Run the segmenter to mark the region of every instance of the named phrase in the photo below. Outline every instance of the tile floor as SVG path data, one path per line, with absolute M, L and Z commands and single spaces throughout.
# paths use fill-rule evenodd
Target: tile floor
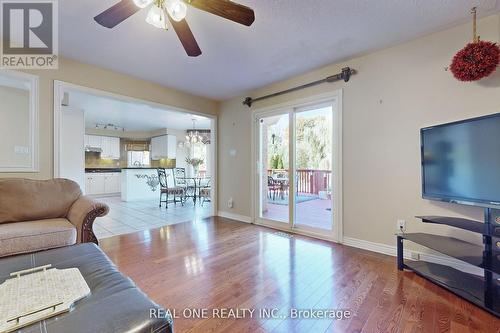
M 180 204 L 170 204 L 166 210 L 164 203 L 160 209 L 157 201 L 133 202 L 123 202 L 120 197 L 98 197 L 97 200 L 104 202 L 109 205 L 110 210 L 107 216 L 96 219 L 93 229 L 96 236 L 99 239 L 156 228 L 163 226 L 168 225 L 201 219 L 212 216 L 212 203 L 206 202 L 202 208 L 198 201 L 195 206 L 193 202 L 190 198 L 183 206 Z

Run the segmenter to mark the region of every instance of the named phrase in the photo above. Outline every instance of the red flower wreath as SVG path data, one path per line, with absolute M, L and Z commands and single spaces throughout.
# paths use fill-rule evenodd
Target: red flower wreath
M 496 43 L 484 41 L 479 41 L 470 43 L 456 54 L 453 59 L 450 69 L 457 80 L 464 81 L 475 81 L 488 76 L 494 72 L 500 61 L 500 49 Z

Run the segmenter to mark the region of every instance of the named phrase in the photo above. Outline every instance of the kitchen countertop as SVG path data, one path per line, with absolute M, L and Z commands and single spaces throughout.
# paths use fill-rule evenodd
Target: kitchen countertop
M 117 173 L 121 172 L 121 168 L 85 168 L 85 173 Z
M 158 168 L 148 167 L 126 167 L 124 168 L 85 168 L 85 173 L 113 173 L 120 172 L 123 170 L 155 170 Z
M 159 168 L 147 167 L 125 167 L 127 168 L 122 168 L 122 170 L 125 169 L 125 170 L 130 169 L 134 170 L 137 169 L 157 169 Z

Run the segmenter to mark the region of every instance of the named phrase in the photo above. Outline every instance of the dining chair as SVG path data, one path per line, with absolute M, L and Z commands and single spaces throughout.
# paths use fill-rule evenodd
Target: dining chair
M 280 182 L 280 195 L 281 199 L 285 199 L 285 197 L 288 197 L 289 191 L 289 189 L 290 185 L 288 180 L 284 180 Z
M 168 209 L 168 202 L 174 202 L 175 206 L 177 202 L 177 198 L 180 198 L 180 203 L 184 206 L 185 196 L 185 189 L 175 186 L 170 187 L 168 179 L 173 174 L 167 174 L 166 169 L 162 168 L 158 168 L 158 176 L 160 187 L 160 196 L 159 207 L 161 207 L 161 204 L 164 203 L 166 204 L 166 208 Z M 168 201 L 170 196 L 173 196 L 173 200 Z M 165 200 L 162 200 L 164 194 L 166 196 Z M 172 183 L 176 183 L 173 180 Z
M 268 197 L 271 199 L 275 200 L 276 194 L 280 189 L 280 185 L 277 181 L 276 182 L 272 176 L 268 176 Z
M 211 179 L 210 177 L 206 177 L 207 181 L 202 186 L 200 182 L 200 186 L 199 195 L 202 200 L 201 199 L 201 204 L 202 208 L 204 204 L 206 202 L 211 202 Z
M 184 192 L 185 197 L 195 197 L 196 188 L 196 184 L 192 181 L 186 178 L 186 172 L 185 168 L 175 168 L 173 169 L 174 177 L 174 181 L 175 187 L 179 187 L 184 189 L 185 194 Z

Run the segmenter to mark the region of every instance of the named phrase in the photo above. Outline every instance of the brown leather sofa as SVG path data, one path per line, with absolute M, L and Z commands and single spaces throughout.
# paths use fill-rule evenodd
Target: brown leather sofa
M 19 179 L 2 179 L 0 183 L 0 257 L 23 253 L 27 253 L 54 248 L 89 242 L 97 243 L 97 239 L 91 229 L 95 218 L 106 215 L 109 210 L 108 206 L 83 195 L 77 182 L 66 179 L 39 180 Z
M 3 258 L 0 258 L 0 284 L 10 278 L 10 273 L 13 272 L 51 264 L 54 269 L 78 268 L 91 290 L 91 294 L 83 299 L 75 303 L 71 311 L 28 326 L 18 331 L 25 333 L 126 333 L 173 333 L 173 323 L 170 312 L 156 304 L 145 294 L 128 278 L 121 274 L 106 255 L 95 244 L 87 243 L 67 247 Z

